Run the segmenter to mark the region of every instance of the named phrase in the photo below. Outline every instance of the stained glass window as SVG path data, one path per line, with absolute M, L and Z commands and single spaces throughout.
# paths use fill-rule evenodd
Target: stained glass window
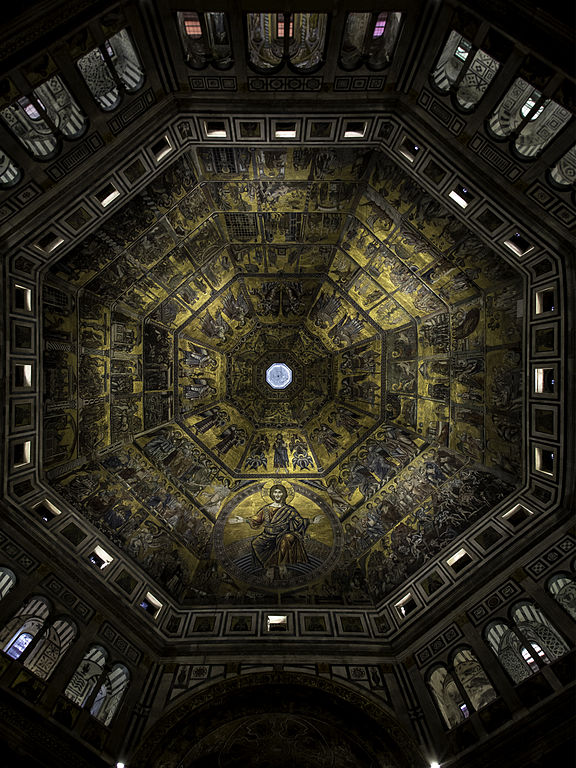
M 285 62 L 294 69 L 301 72 L 310 72 L 323 65 L 327 30 L 327 14 L 317 13 L 248 13 L 247 17 L 249 61 L 253 68 L 261 72 L 269 72 L 280 68 Z
M 398 12 L 385 11 L 378 13 L 349 13 L 347 17 L 340 50 L 339 65 L 342 69 L 350 71 L 364 65 L 373 70 L 382 70 L 390 64 L 399 35 L 401 24 L 402 14 Z
M 194 69 L 202 69 L 209 65 L 219 69 L 225 69 L 231 66 L 233 62 L 231 46 L 226 14 L 222 12 L 179 12 L 177 16 L 180 35 L 182 41 L 186 63 Z

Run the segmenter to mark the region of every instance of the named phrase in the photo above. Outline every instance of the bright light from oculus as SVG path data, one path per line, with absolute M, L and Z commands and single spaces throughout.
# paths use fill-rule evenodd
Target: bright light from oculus
M 266 381 L 271 388 L 279 390 L 284 389 L 291 383 L 293 378 L 292 371 L 289 366 L 281 362 L 275 362 L 266 370 Z

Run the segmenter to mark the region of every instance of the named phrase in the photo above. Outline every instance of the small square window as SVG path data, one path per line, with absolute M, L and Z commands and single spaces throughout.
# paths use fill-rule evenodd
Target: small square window
M 535 463 L 535 469 L 542 473 L 550 476 L 554 476 L 555 468 L 555 450 L 536 446 L 534 455 Z
M 103 208 L 108 206 L 122 194 L 114 184 L 110 182 L 101 189 L 95 196 L 98 201 Z
M 398 613 L 402 618 L 406 618 L 410 614 L 416 610 L 418 606 L 416 602 L 410 592 L 401 599 L 401 600 L 394 604 L 394 607 Z
M 63 244 L 66 241 L 63 237 L 53 232 L 48 232 L 36 241 L 35 246 L 41 251 L 46 254 L 51 253 Z
M 534 392 L 537 394 L 555 394 L 556 388 L 556 378 L 555 369 L 552 367 L 539 367 L 534 369 Z
M 502 519 L 515 528 L 521 525 L 531 518 L 534 513 L 521 504 L 517 504 L 511 509 L 502 515 Z
M 33 511 L 40 516 L 44 523 L 48 523 L 56 517 L 61 514 L 61 510 L 48 500 L 46 499 L 33 506 Z
M 400 144 L 398 148 L 399 153 L 407 160 L 412 163 L 416 160 L 417 155 L 421 152 L 421 148 L 419 144 L 410 139 L 405 137 Z
M 449 193 L 449 198 L 456 202 L 461 208 L 465 209 L 474 200 L 475 196 L 470 191 L 467 186 L 460 184 L 456 184 Z
M 205 121 L 205 133 L 208 138 L 227 138 L 228 135 L 225 122 L 223 121 Z
M 344 134 L 344 138 L 362 138 L 366 135 L 367 125 L 365 121 L 348 121 L 345 126 Z
M 32 365 L 30 364 L 15 363 L 13 367 L 14 380 L 14 387 L 18 389 L 30 389 L 32 386 Z
M 29 465 L 31 461 L 31 440 L 15 443 L 13 447 L 13 467 L 16 469 Z
M 152 144 L 150 148 L 155 158 L 156 162 L 160 162 L 163 159 L 170 153 L 174 150 L 171 142 L 168 136 L 164 136 L 159 140 Z
M 113 560 L 113 557 L 101 547 L 98 544 L 90 554 L 88 558 L 91 563 L 101 570 L 108 566 Z
M 535 246 L 530 242 L 527 236 L 517 230 L 511 237 L 504 241 L 504 244 L 519 257 L 524 257 L 533 250 Z
M 454 572 L 458 573 L 466 567 L 473 562 L 472 558 L 466 550 L 462 548 L 447 560 L 447 565 L 451 567 Z
M 32 308 L 32 291 L 30 288 L 17 284 L 14 286 L 13 301 L 14 309 L 18 311 L 31 312 Z
M 158 615 L 163 606 L 161 602 L 148 591 L 145 596 L 139 604 L 139 607 L 154 618 L 157 618 Z
M 288 627 L 288 617 L 285 615 L 268 615 L 266 625 L 268 632 L 280 632 L 287 631 Z
M 555 312 L 557 308 L 556 296 L 556 292 L 554 288 L 547 288 L 535 292 L 535 314 L 537 315 Z
M 294 122 L 276 122 L 275 127 L 274 134 L 275 138 L 297 138 L 297 124 Z

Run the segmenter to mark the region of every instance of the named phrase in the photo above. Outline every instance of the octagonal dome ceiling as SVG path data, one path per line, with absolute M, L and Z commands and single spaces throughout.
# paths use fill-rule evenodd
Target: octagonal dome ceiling
M 53 264 L 44 282 L 44 470 L 54 489 L 178 601 L 243 603 L 287 592 L 293 599 L 376 603 L 516 487 L 522 475 L 521 323 L 516 307 L 524 300 L 521 276 L 388 157 L 373 150 L 257 149 L 196 149 L 181 156 L 93 234 Z M 290 368 L 293 380 L 283 390 L 269 387 L 265 374 L 275 362 Z

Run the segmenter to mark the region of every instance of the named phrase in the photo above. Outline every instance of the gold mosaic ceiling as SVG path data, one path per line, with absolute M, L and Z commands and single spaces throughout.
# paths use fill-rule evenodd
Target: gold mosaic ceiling
M 523 298 L 521 277 L 385 155 L 369 149 L 196 149 L 182 156 L 87 239 L 52 266 L 44 286 L 44 468 L 55 489 L 178 600 L 241 602 L 261 593 L 298 591 L 304 600 L 314 595 L 338 602 L 376 602 L 513 489 L 521 476 L 521 326 L 516 306 Z M 263 565 L 254 556 L 256 519 L 276 483 L 285 486 L 285 502 L 307 521 L 306 545 L 297 562 L 283 561 L 277 552 Z M 273 361 L 289 364 L 294 380 L 283 390 L 273 390 L 264 379 Z

